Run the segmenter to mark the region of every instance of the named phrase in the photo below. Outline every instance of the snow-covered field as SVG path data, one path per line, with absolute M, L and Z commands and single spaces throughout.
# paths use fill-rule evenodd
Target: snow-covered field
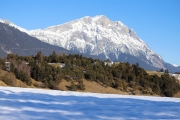
M 0 120 L 100 120 L 98 119 L 107 120 L 112 120 L 135 119 L 180 119 L 180 98 L 155 97 L 151 97 L 137 96 L 106 94 L 88 93 L 74 92 L 70 92 L 51 90 L 46 90 L 27 88 L 4 87 L 0 87 Z

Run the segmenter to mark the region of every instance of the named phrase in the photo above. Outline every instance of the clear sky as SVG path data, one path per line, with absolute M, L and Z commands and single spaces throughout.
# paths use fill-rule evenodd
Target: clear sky
M 103 15 L 107 16 L 110 20 L 115 21 L 120 21 L 130 28 L 134 29 L 139 37 L 146 42 L 151 49 L 160 55 L 161 55 L 165 62 L 180 65 L 180 0 L 0 0 L 0 19 L 7 19 L 15 24 L 28 30 L 37 29 L 42 29 L 54 25 L 62 24 L 63 23 L 86 16 L 90 16 Z

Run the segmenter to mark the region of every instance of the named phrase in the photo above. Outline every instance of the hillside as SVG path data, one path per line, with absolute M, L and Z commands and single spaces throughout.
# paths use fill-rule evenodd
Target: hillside
M 25 56 L 29 56 L 34 55 L 38 52 L 40 51 L 44 53 L 45 55 L 49 55 L 54 51 L 56 51 L 58 53 L 62 52 L 65 53 L 69 53 L 69 51 L 65 49 L 55 46 L 45 43 L 41 41 L 36 38 L 29 36 L 27 33 L 23 32 L 16 28 L 4 23 L 0 22 L 0 57 L 6 57 L 7 55 L 7 54 L 11 53 Z
M 29 86 L 25 83 L 18 79 L 17 80 L 13 74 L 6 71 L 0 69 L 0 86 L 11 86 L 15 87 L 32 88 L 38 88 L 45 89 L 41 86 L 42 84 L 42 82 L 38 82 L 33 79 L 31 79 L 32 83 L 32 84 L 33 85 Z M 85 84 L 86 88 L 83 92 L 101 93 L 116 94 L 128 94 L 128 92 L 123 92 L 113 88 L 109 87 L 107 87 L 107 88 L 95 82 L 91 81 L 83 80 L 84 85 Z M 70 86 L 71 82 L 67 82 L 66 80 L 62 80 L 62 82 L 56 87 L 60 90 L 65 91 L 69 91 L 66 86 Z M 12 85 L 11 82 L 14 82 L 12 81 L 9 82 L 7 81 L 11 79 L 15 81 Z M 80 92 L 82 92 L 82 91 L 81 89 Z M 44 88 L 47 89 L 49 88 Z
M 73 54 L 66 55 L 64 54 L 58 55 L 54 52 L 48 56 L 43 56 L 42 52 L 38 52 L 36 56 L 21 56 L 10 54 L 7 56 L 6 61 L 10 62 L 10 68 L 7 69 L 10 73 L 16 76 L 11 78 L 16 78 L 27 84 L 29 86 L 34 86 L 40 88 L 56 89 L 60 90 L 81 91 L 97 92 L 106 93 L 114 93 L 131 94 L 152 95 L 169 96 L 173 96 L 180 91 L 180 86 L 177 80 L 173 77 L 168 74 L 163 74 L 160 76 L 154 75 L 150 75 L 136 63 L 136 64 L 123 63 L 117 62 L 112 64 L 108 61 L 102 61 L 98 59 L 87 58 L 80 55 L 71 55 Z M 6 68 L 4 59 L 0 59 L 0 68 L 5 70 Z M 34 79 L 35 83 L 31 80 Z M 55 64 L 49 64 L 53 62 Z M 12 84 L 13 82 L 8 83 Z M 61 65 L 62 63 L 63 67 Z
M 20 80 L 16 78 L 14 74 L 8 72 L 0 69 L 0 86 L 9 86 L 18 87 L 22 87 L 26 88 L 28 87 L 32 87 L 34 86 L 29 86 L 25 83 L 24 83 Z
M 156 75 L 160 77 L 160 76 L 164 74 L 163 72 L 160 72 L 147 70 L 147 73 L 150 75 Z
M 115 94 L 128 95 L 132 95 L 132 93 L 130 92 L 125 92 L 115 89 L 111 87 L 105 87 L 93 81 L 83 80 L 83 82 L 85 86 L 85 90 L 81 91 L 83 90 L 77 90 L 80 92 L 85 92 L 96 93 L 111 94 Z M 16 84 L 12 86 L 16 87 L 29 88 L 34 88 L 47 89 L 49 88 L 45 88 L 41 87 L 42 83 L 43 82 L 38 82 L 33 79 L 30 80 L 32 80 L 32 84 L 33 85 L 29 86 L 25 83 L 24 83 L 20 80 L 16 79 Z M 58 89 L 62 91 L 70 91 L 67 88 L 67 86 L 70 86 L 71 82 L 67 82 L 66 80 L 62 80 L 62 82 L 58 84 Z M 5 84 L 2 80 L 2 77 L 6 75 L 9 76 L 11 76 L 11 74 L 5 71 L 1 70 L 0 71 L 0 86 L 11 86 L 13 85 L 9 85 Z M 140 94 L 140 92 L 141 91 L 138 90 L 134 91 L 133 95 L 148 96 L 160 96 L 155 94 L 154 95 L 146 94 Z M 179 98 L 180 98 L 180 92 L 179 92 L 175 94 L 174 97 Z M 130 88 L 129 88 L 130 90 L 132 89 Z

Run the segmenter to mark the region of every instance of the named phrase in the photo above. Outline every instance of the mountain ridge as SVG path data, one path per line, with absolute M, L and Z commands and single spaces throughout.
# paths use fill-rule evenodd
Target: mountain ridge
M 118 60 L 118 56 L 123 53 L 124 54 L 130 54 L 130 55 L 138 57 L 145 62 L 150 65 L 159 68 L 166 68 L 163 64 L 163 60 L 160 55 L 157 54 L 150 49 L 144 41 L 139 38 L 138 37 L 135 32 L 135 31 L 129 28 L 119 21 L 110 21 L 106 16 L 102 15 L 101 16 L 97 16 L 93 17 L 86 16 L 82 18 L 62 24 L 55 26 L 51 26 L 46 28 L 42 30 L 33 30 L 28 33 L 28 34 L 37 38 L 43 41 L 44 42 L 54 45 L 60 46 L 66 49 L 71 50 L 78 51 L 81 53 L 86 53 L 88 52 L 93 55 L 98 55 L 103 53 L 105 55 L 105 59 L 109 59 L 113 61 Z M 108 55 L 112 53 L 116 56 L 113 58 Z
M 109 59 L 112 61 L 118 60 L 117 61 L 129 62 L 133 64 L 138 62 L 142 68 L 153 70 L 157 70 L 161 68 L 166 69 L 170 68 L 172 72 L 180 71 L 180 67 L 175 67 L 168 63 L 164 62 L 161 56 L 152 51 L 146 43 L 138 37 L 136 33 L 133 29 L 129 28 L 120 21 L 110 21 L 110 19 L 103 15 L 92 17 L 88 16 L 68 22 L 61 24 L 48 27 L 44 29 L 31 30 L 29 31 L 14 24 L 13 23 L 0 20 L 1 23 L 4 23 L 22 31 L 33 37 L 34 37 L 43 42 L 56 46 L 61 47 L 67 50 L 73 51 L 80 54 L 96 56 L 104 60 Z
M 38 39 L 28 35 L 26 32 L 21 32 L 18 28 L 8 24 L 0 22 L 0 57 L 6 57 L 6 55 L 10 53 L 22 55 L 36 55 L 37 53 L 37 52 L 41 51 L 46 55 L 48 55 L 52 53 L 53 51 L 60 52 L 68 53 L 69 51 L 63 48 L 62 48 L 48 44 L 43 42 Z

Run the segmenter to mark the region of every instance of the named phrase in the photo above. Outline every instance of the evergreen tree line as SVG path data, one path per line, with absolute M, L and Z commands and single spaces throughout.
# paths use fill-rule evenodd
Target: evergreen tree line
M 77 54 L 73 54 L 66 55 L 62 53 L 58 54 L 54 52 L 48 56 L 44 56 L 40 51 L 34 56 L 21 56 L 9 54 L 6 59 L 11 62 L 11 72 L 15 74 L 17 78 L 30 85 L 32 84 L 30 78 L 32 78 L 43 83 L 45 87 L 52 89 L 58 89 L 58 85 L 61 84 L 62 79 L 64 79 L 71 82 L 71 85 L 67 87 L 70 90 L 84 90 L 85 86 L 82 80 L 85 79 L 90 81 L 94 81 L 106 87 L 112 87 L 119 90 L 126 91 L 130 88 L 134 90 L 140 90 L 144 94 L 156 94 L 166 96 L 172 96 L 180 90 L 180 86 L 177 80 L 172 76 L 167 73 L 165 73 L 159 77 L 160 76 L 154 75 L 149 75 L 144 69 L 140 68 L 138 63 L 132 65 L 128 63 L 115 63 L 111 65 L 105 64 L 105 62 L 98 59 L 87 58 Z M 48 63 L 61 63 L 65 64 L 65 67 L 57 66 L 53 66 Z M 0 68 L 5 69 L 4 61 L 0 58 Z M 22 64 L 26 61 L 30 64 Z M 75 85 L 75 81 L 79 83 Z

